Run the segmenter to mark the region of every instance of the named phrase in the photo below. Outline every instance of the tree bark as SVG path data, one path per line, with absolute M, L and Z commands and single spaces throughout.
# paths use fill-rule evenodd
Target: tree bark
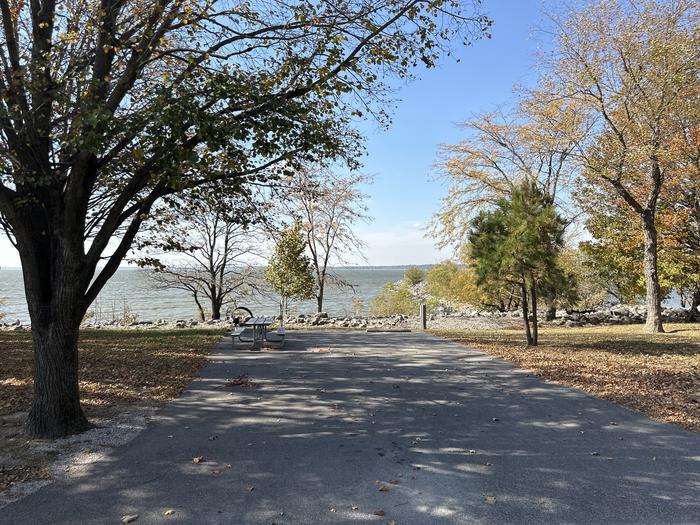
M 54 438 L 80 432 L 90 427 L 81 409 L 78 376 L 79 370 L 78 341 L 79 327 L 88 305 L 84 304 L 84 284 L 81 280 L 81 260 L 82 252 L 75 249 L 75 245 L 82 242 L 82 237 L 72 239 L 59 225 L 48 220 L 46 211 L 27 207 L 13 232 L 18 237 L 27 304 L 32 327 L 34 362 L 34 396 L 25 427 L 30 437 L 43 438 Z
M 205 321 L 206 317 L 205 312 L 199 300 L 198 294 L 195 292 L 193 292 L 193 297 L 198 309 L 201 321 Z
M 521 284 L 521 304 L 523 319 L 525 327 L 525 332 L 528 346 L 532 345 L 532 336 L 530 328 L 529 320 L 528 301 L 527 295 L 528 295 L 525 280 Z
M 534 277 L 531 280 L 531 299 L 532 321 L 532 345 L 537 347 L 538 343 L 538 326 L 537 303 L 537 283 Z
M 317 299 L 317 312 L 319 313 L 323 312 L 324 287 L 324 282 L 323 280 L 319 280 L 318 287 L 318 292 L 316 297 Z
M 81 432 L 91 427 L 81 410 L 78 377 L 78 327 L 76 323 L 55 319 L 48 323 L 37 322 L 34 318 L 32 324 L 34 358 L 34 397 L 25 428 L 31 437 L 54 438 Z
M 221 302 L 218 298 L 214 298 L 213 300 L 212 298 L 211 304 L 212 312 L 211 319 L 215 320 L 219 320 L 221 317 Z
M 210 284 L 209 289 L 209 295 L 211 306 L 211 319 L 215 320 L 219 320 L 221 316 L 221 310 L 222 300 L 220 292 L 216 284 Z M 215 275 L 212 275 L 212 278 L 215 278 Z
M 644 234 L 644 270 L 646 290 L 646 300 L 647 312 L 646 323 L 644 329 L 648 332 L 660 333 L 664 331 L 661 313 L 661 295 L 658 274 L 658 253 L 657 232 L 655 223 L 653 213 L 649 212 L 642 215 L 642 219 Z

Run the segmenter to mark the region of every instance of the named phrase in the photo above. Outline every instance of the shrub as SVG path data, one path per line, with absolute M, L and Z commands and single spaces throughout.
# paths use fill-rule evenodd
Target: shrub
M 408 285 L 412 286 L 417 284 L 423 281 L 425 277 L 425 273 L 424 270 L 416 266 L 411 266 L 406 269 L 404 275 L 404 280 Z
M 419 308 L 419 304 L 414 298 L 407 284 L 405 283 L 399 285 L 391 283 L 387 283 L 383 288 L 381 292 L 372 300 L 370 308 L 373 315 L 382 316 L 387 316 L 400 314 L 409 315 L 418 313 Z
M 450 300 L 454 299 L 454 283 L 460 271 L 458 265 L 451 261 L 444 261 L 431 267 L 425 276 L 428 294 L 439 300 Z

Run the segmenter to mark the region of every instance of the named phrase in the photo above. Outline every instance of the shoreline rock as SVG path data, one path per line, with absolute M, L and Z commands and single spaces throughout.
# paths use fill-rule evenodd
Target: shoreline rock
M 374 329 L 389 328 L 416 329 L 420 328 L 420 320 L 418 315 L 366 316 L 332 316 L 325 312 L 309 314 L 302 313 L 286 317 L 284 322 L 287 327 L 318 327 L 360 329 Z M 435 329 L 479 329 L 520 327 L 522 314 L 520 311 L 494 312 L 465 307 L 459 310 L 450 308 L 436 307 L 434 313 L 428 316 L 428 327 Z M 642 305 L 616 305 L 583 312 L 558 311 L 555 320 L 544 321 L 544 311 L 540 313 L 540 320 L 543 325 L 569 327 L 644 324 L 646 316 L 646 307 Z M 232 320 L 228 319 L 202 321 L 193 319 L 167 319 L 130 321 L 125 323 L 117 320 L 96 324 L 92 319 L 80 325 L 82 329 L 129 329 L 138 330 L 215 328 L 230 329 L 233 325 Z M 683 323 L 687 321 L 688 310 L 680 307 L 669 307 L 661 309 L 663 322 Z M 0 324 L 0 331 L 31 331 L 31 326 L 18 320 L 13 322 Z

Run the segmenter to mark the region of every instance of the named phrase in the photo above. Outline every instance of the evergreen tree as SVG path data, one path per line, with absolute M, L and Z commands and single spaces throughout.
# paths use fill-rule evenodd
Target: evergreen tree
M 568 277 L 557 264 L 559 253 L 563 247 L 564 221 L 556 212 L 551 200 L 533 184 L 526 181 L 506 198 L 499 199 L 492 210 L 483 211 L 476 216 L 468 238 L 468 250 L 477 278 L 477 285 L 483 288 L 507 285 L 517 285 L 521 295 L 520 300 L 528 345 L 538 345 L 538 333 L 537 303 L 540 296 L 556 293 L 568 287 Z
M 287 314 L 289 299 L 310 299 L 314 297 L 315 287 L 315 281 L 309 258 L 305 254 L 306 244 L 300 223 L 296 222 L 293 226 L 283 231 L 278 239 L 275 250 L 266 271 L 266 279 L 276 293 L 280 295 L 281 300 L 280 305 L 282 315 Z

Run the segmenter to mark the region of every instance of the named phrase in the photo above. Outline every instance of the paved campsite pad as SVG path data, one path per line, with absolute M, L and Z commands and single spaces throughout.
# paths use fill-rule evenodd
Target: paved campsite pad
M 1 523 L 118 523 L 124 515 L 139 515 L 135 523 L 272 524 L 380 523 L 413 524 L 514 523 L 696 523 L 700 521 L 700 435 L 648 419 L 629 410 L 565 387 L 547 384 L 499 360 L 425 334 L 293 332 L 284 350 L 253 352 L 223 344 L 216 349 L 198 381 L 179 399 L 162 410 L 147 430 L 81 479 L 57 482 L 0 511 Z

